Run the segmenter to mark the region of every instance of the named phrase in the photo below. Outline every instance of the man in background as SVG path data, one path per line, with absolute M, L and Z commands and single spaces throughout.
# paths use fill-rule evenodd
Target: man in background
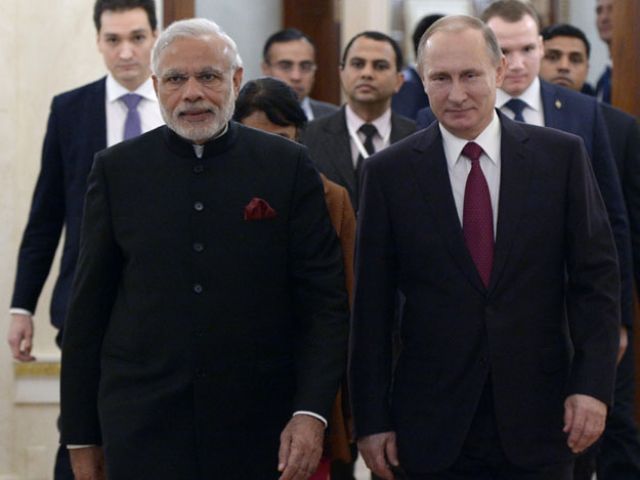
M 609 415 L 602 441 L 585 454 L 576 460 L 575 480 L 589 480 L 595 469 L 599 480 L 620 480 L 640 478 L 640 439 L 634 416 L 635 381 L 632 330 L 623 325 L 622 335 L 628 337 L 627 347 L 617 367 L 614 403 Z M 640 286 L 640 130 L 636 121 L 632 116 L 603 102 L 601 108 L 608 131 L 625 198 L 630 223 L 635 283 Z M 584 33 L 576 27 L 567 24 L 551 25 L 542 30 L 545 54 L 542 60 L 540 74 L 543 79 L 553 83 L 584 92 L 589 68 L 590 45 Z
M 313 99 L 309 96 L 314 84 L 317 66 L 315 62 L 315 46 L 312 39 L 299 30 L 292 28 L 288 28 L 272 34 L 265 43 L 263 51 L 262 73 L 282 80 L 294 89 L 299 99 L 308 121 L 328 115 L 336 111 L 339 108 L 332 104 Z
M 55 343 L 60 344 L 78 252 L 79 236 L 86 181 L 96 152 L 163 124 L 150 77 L 150 53 L 156 37 L 157 24 L 154 0 L 97 0 L 94 6 L 94 21 L 97 33 L 97 46 L 109 73 L 102 79 L 56 96 L 52 102 L 42 153 L 41 168 L 33 196 L 29 217 L 19 250 L 16 276 L 10 311 L 11 315 L 8 340 L 14 358 L 19 361 L 33 361 L 32 349 L 34 332 L 33 317 L 42 288 L 49 273 L 63 228 L 65 237 L 59 271 L 53 292 L 50 310 L 51 322 L 58 331 Z M 55 479 L 72 479 L 66 448 L 58 450 L 55 471 Z
M 391 108 L 396 113 L 411 119 L 415 120 L 419 110 L 429 105 L 429 100 L 424 90 L 424 86 L 420 77 L 417 71 L 413 65 L 408 65 L 403 71 L 404 82 L 400 89 L 392 98 Z M 443 17 L 443 14 L 432 14 L 424 17 L 417 23 L 412 36 L 415 57 L 417 58 L 417 51 L 421 37 L 425 32 L 434 22 Z
M 601 40 L 607 44 L 609 55 L 611 55 L 611 44 L 613 37 L 613 8 L 614 0 L 596 0 L 596 26 Z M 611 104 L 611 99 L 612 65 L 608 64 L 596 83 L 596 96 L 604 103 Z
M 385 34 L 375 31 L 365 31 L 356 35 L 347 43 L 341 59 L 340 74 L 342 88 L 348 100 L 339 111 L 310 123 L 303 134 L 303 142 L 309 149 L 311 157 L 319 170 L 331 180 L 346 188 L 356 211 L 358 204 L 358 183 L 362 164 L 368 156 L 407 136 L 415 131 L 414 122 L 391 111 L 391 98 L 402 85 L 402 54 L 396 42 Z

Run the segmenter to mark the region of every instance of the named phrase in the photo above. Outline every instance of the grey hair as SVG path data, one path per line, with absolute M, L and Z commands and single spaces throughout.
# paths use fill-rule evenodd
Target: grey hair
M 445 31 L 453 33 L 457 33 L 469 29 L 476 30 L 481 32 L 485 41 L 488 55 L 492 62 L 495 66 L 499 65 L 501 59 L 503 55 L 497 39 L 494 32 L 481 20 L 475 17 L 464 15 L 453 15 L 446 16 L 433 23 L 429 29 L 425 32 L 420 41 L 418 49 L 418 72 L 422 78 L 424 70 L 424 56 L 427 42 L 429 38 L 439 31 Z
M 178 38 L 196 38 L 212 36 L 222 38 L 226 44 L 225 53 L 230 61 L 231 69 L 234 71 L 243 66 L 242 60 L 240 56 L 235 42 L 223 31 L 221 27 L 214 22 L 210 20 L 202 18 L 191 18 L 193 19 L 180 20 L 173 23 L 161 33 L 154 46 L 152 52 L 152 65 L 153 73 L 157 75 L 162 52 L 174 41 Z

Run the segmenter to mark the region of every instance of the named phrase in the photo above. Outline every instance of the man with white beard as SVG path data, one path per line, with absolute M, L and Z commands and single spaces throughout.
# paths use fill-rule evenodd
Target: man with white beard
M 304 148 L 290 141 L 230 122 L 243 68 L 234 42 L 213 22 L 199 18 L 173 23 L 159 38 L 152 55 L 154 84 L 167 125 L 98 154 L 89 178 L 80 253 L 63 344 L 61 394 L 63 443 L 69 445 L 76 479 L 170 479 L 261 479 L 304 480 L 313 473 L 321 455 L 326 420 L 341 379 L 346 349 L 348 311 L 339 244 L 327 214 L 321 181 Z

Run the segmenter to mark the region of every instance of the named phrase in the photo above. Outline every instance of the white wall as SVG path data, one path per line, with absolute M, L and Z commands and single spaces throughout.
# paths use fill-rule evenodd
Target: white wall
M 588 81 L 595 87 L 598 78 L 609 61 L 609 56 L 608 49 L 605 43 L 600 40 L 595 23 L 595 0 L 575 0 L 570 2 L 569 17 L 569 22 L 584 31 L 591 45 L 590 66 Z
M 195 16 L 204 17 L 214 21 L 235 41 L 244 63 L 244 81 L 256 78 L 262 75 L 260 68 L 260 64 L 262 60 L 262 50 L 265 40 L 273 33 L 282 28 L 282 15 L 281 0 L 195 0 Z

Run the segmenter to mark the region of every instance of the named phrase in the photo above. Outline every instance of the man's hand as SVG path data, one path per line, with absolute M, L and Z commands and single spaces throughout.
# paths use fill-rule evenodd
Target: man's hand
M 616 364 L 619 364 L 628 347 L 628 331 L 626 326 L 622 325 L 620 326 L 619 349 Z
M 396 437 L 395 432 L 384 432 L 363 437 L 357 441 L 359 450 L 368 468 L 372 470 L 376 475 L 386 480 L 393 480 L 395 478 L 390 466 L 397 467 L 399 466 L 396 443 Z
M 104 457 L 102 447 L 96 446 L 77 448 L 69 449 L 70 459 L 75 480 L 106 480 L 107 476 L 105 470 Z
M 575 394 L 568 397 L 565 401 L 564 427 L 563 431 L 568 434 L 567 444 L 572 451 L 577 454 L 581 452 L 593 444 L 600 436 L 604 430 L 607 411 L 606 405 L 598 399 L 585 395 L 579 394 Z
M 34 328 L 33 327 L 33 321 L 31 315 L 19 314 L 13 313 L 11 317 L 10 325 L 7 338 L 14 359 L 24 362 L 34 361 L 35 357 L 31 355 Z
M 315 472 L 319 463 L 322 453 L 325 426 L 321 421 L 311 416 L 303 414 L 299 414 L 292 417 L 280 435 L 280 443 L 278 471 L 282 472 L 279 480 L 306 480 Z

